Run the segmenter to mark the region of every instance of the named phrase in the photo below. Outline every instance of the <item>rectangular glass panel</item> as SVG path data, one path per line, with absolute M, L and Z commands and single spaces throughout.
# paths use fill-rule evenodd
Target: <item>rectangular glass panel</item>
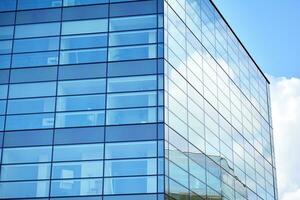
M 110 31 L 133 30 L 142 29 L 144 29 L 157 28 L 157 16 L 155 15 L 145 15 L 143 16 L 124 17 L 120 18 L 111 18 L 110 21 Z
M 109 61 L 129 60 L 140 59 L 147 59 L 156 58 L 156 45 L 138 45 L 140 46 L 136 46 L 116 47 L 110 47 L 108 57 Z
M 88 48 L 103 47 L 107 45 L 107 34 L 90 34 L 88 35 L 83 35 L 67 36 L 63 36 L 61 39 L 61 49 L 69 49 Z
M 59 35 L 60 33 L 60 23 L 42 23 L 40 24 L 21 25 L 17 25 L 15 29 L 15 38 L 22 38 L 35 37 L 52 36 Z
M 21 98 L 30 97 L 49 96 L 55 96 L 56 92 L 56 82 L 45 82 L 43 83 L 36 83 L 16 84 L 12 84 L 10 85 L 9 94 L 9 98 Z
M 70 6 L 81 5 L 96 4 L 104 3 L 108 3 L 108 0 L 64 0 L 63 6 Z
M 57 100 L 57 111 L 68 111 L 81 110 L 85 110 L 104 109 L 105 107 L 105 96 L 103 95 L 90 95 L 86 96 L 78 96 L 58 97 Z
M 35 53 L 17 54 L 13 54 L 12 66 L 13 68 L 28 67 L 55 65 L 59 64 L 58 63 L 58 52 L 54 51 L 55 52 L 49 52 Z
M 134 31 L 122 32 L 110 33 L 109 38 L 109 39 L 110 46 L 127 45 L 141 44 L 154 43 L 156 42 L 156 30 L 144 30 L 140 31 Z
M 87 94 L 104 93 L 105 91 L 105 83 L 106 85 L 105 79 L 92 79 L 88 80 L 84 80 L 64 81 L 60 81 L 58 84 L 58 95 L 68 95 L 83 94 Z
M 15 40 L 14 43 L 14 53 L 21 53 L 39 51 L 43 51 L 58 50 L 59 46 L 59 37 L 48 37 L 46 38 L 29 39 Z
M 18 9 L 32 9 L 45 8 L 58 7 L 62 6 L 62 0 L 30 0 L 18 0 Z
M 93 20 L 85 20 L 77 21 L 63 22 L 62 25 L 62 34 L 65 35 L 74 34 L 93 33 L 102 32 L 106 32 L 108 28 L 108 20 L 106 19 L 97 19 Z
M 2 26 L 4 27 L 0 27 L 0 39 L 9 39 L 13 38 L 14 26 Z
M 102 48 L 100 49 L 91 49 L 77 50 L 61 51 L 60 54 L 60 64 L 76 64 L 85 63 L 102 62 L 106 61 L 107 57 L 107 50 L 106 48 Z
M 12 45 L 12 40 L 8 40 L 6 41 L 0 41 L 0 54 L 6 54 L 11 53 Z
M 10 100 L 8 102 L 8 108 L 7 113 L 10 114 L 31 113 L 46 112 L 54 112 L 55 104 L 55 98 L 36 98 L 32 99 L 28 99 Z

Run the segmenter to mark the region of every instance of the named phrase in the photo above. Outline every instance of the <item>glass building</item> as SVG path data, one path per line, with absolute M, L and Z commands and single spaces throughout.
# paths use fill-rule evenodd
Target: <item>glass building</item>
M 0 195 L 0 199 L 55 200 L 185 200 L 277 200 L 276 172 L 274 157 L 269 88 L 269 82 L 214 5 L 210 0 L 0 0 Z

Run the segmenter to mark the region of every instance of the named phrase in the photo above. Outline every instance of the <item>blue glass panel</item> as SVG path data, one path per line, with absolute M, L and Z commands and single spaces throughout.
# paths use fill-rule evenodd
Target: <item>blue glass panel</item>
M 79 179 L 71 180 L 73 179 L 69 179 L 67 180 L 62 180 L 52 181 L 51 184 L 51 196 L 68 196 L 87 195 L 101 195 L 102 193 L 102 179 Z
M 18 9 L 32 9 L 43 8 L 58 7 L 62 6 L 62 0 L 30 0 L 18 0 Z
M 0 70 L 0 84 L 5 84 L 9 82 L 9 70 L 8 69 L 6 70 Z
M 6 100 L 1 100 L 0 103 L 0 115 L 4 115 L 6 111 Z
M 15 10 L 16 8 L 16 4 L 17 0 L 1 0 L 0 3 L 0 12 L 7 11 Z
M 149 91 L 145 92 L 141 92 L 125 93 L 120 93 L 108 94 L 107 99 L 107 108 L 119 108 L 134 107 L 138 107 L 155 106 L 156 104 L 157 99 L 156 91 Z
M 105 5 L 100 5 L 84 6 L 80 6 L 65 8 L 63 10 L 63 14 L 62 19 L 63 21 L 68 20 L 75 20 L 90 19 L 103 18 L 107 18 L 108 16 L 108 4 L 103 4 Z
M 108 0 L 64 0 L 63 5 L 64 6 L 70 6 L 81 5 L 94 4 L 107 3 L 110 1 Z
M 29 113 L 48 112 L 54 112 L 55 104 L 55 98 L 36 98 L 32 99 L 27 99 L 9 100 L 8 103 L 8 109 L 7 113 L 10 114 Z
M 85 20 L 77 21 L 63 22 L 62 25 L 62 33 L 63 35 L 74 34 L 93 33 L 102 32 L 106 32 L 108 28 L 108 20 L 106 19 L 97 19 L 93 20 Z
M 22 67 L 31 67 L 38 66 L 57 65 L 58 63 L 58 52 L 43 52 L 41 53 L 33 53 L 19 54 L 15 54 L 13 55 L 12 66 L 13 68 Z
M 120 200 L 118 199 L 127 200 L 157 200 L 157 195 L 155 194 L 151 195 L 121 195 L 109 196 L 105 196 L 104 195 L 103 200 Z
M 101 48 L 103 49 L 87 49 L 81 50 L 61 51 L 60 54 L 60 64 L 74 64 L 85 63 L 102 62 L 106 61 L 107 57 L 107 49 L 105 48 Z
M 53 131 L 51 130 L 29 130 L 27 131 L 14 131 L 6 132 L 4 139 L 4 146 L 6 147 L 25 146 L 46 145 L 50 145 L 52 144 L 53 136 Z
M 107 44 L 107 34 L 90 34 L 88 35 L 81 35 L 69 36 L 65 36 L 61 38 L 61 49 L 73 49 L 86 48 L 105 47 Z
M 9 85 L 0 85 L 0 99 L 6 99 L 7 98 L 8 86 Z
M 10 81 L 12 83 L 30 82 L 41 81 L 49 81 L 56 80 L 57 74 L 57 67 L 41 67 L 43 68 L 38 67 L 36 68 L 31 68 L 13 69 L 11 70 Z
M 6 130 L 13 130 L 32 129 L 38 129 L 53 128 L 54 124 L 54 114 L 52 113 L 48 114 L 41 114 L 21 115 L 15 115 L 7 116 L 6 121 Z
M 0 13 L 0 26 L 9 25 L 14 24 L 15 18 L 15 12 L 2 12 L 4 13 Z
M 21 25 L 16 26 L 15 33 L 15 38 L 20 38 L 35 37 L 50 36 L 59 35 L 60 31 L 60 23 L 42 23 L 40 24 Z
M 3 151 L 3 158 L 2 162 L 6 164 L 11 163 L 22 163 L 41 162 L 49 162 L 51 161 L 52 147 L 50 146 L 45 146 L 43 147 L 35 147 L 15 148 L 4 148 Z
M 95 64 L 90 64 L 74 65 L 60 66 L 59 72 L 59 76 L 58 74 L 60 80 L 67 79 L 75 79 L 92 78 L 96 78 L 105 77 L 106 75 L 106 64 L 104 63 L 99 63 Z
M 79 112 L 75 112 L 57 113 L 56 116 L 56 123 L 55 127 L 57 128 L 70 127 L 92 126 L 99 126 L 104 125 L 104 111 L 83 111 Z
M 1 170 L 1 181 L 23 180 L 28 180 L 49 179 L 50 177 L 50 168 L 51 164 L 47 163 L 48 164 L 32 164 L 12 165 L 2 165 Z
M 66 179 L 73 178 L 102 177 L 103 175 L 103 161 L 89 161 L 85 162 L 77 162 L 53 163 L 52 170 L 52 179 Z
M 153 140 L 157 138 L 157 125 L 155 124 L 141 124 L 137 125 L 129 125 L 123 126 L 125 125 L 119 126 L 110 126 L 106 127 L 106 141 L 129 141 L 148 140 Z
M 127 45 L 141 44 L 154 43 L 156 42 L 156 30 L 143 30 L 139 31 L 134 31 L 122 32 L 110 33 L 109 38 L 109 44 L 110 46 Z
M 12 40 L 8 40 L 6 41 L 0 41 L 0 54 L 4 54 L 11 53 L 12 45 Z
M 45 38 L 29 39 L 15 40 L 14 43 L 14 52 L 17 53 L 26 52 L 43 51 L 58 50 L 59 46 L 59 38 L 57 37 L 49 37 Z
M 9 39 L 13 38 L 14 26 L 2 26 L 4 27 L 0 27 L 0 39 Z
M 109 61 L 129 60 L 138 59 L 147 59 L 156 58 L 156 45 L 138 45 L 140 46 L 135 46 L 117 47 L 113 47 L 109 48 L 109 52 L 108 57 Z
M 90 80 L 62 81 L 61 80 L 58 84 L 58 95 L 68 95 L 83 94 L 87 94 L 104 93 L 105 91 L 105 79 L 90 79 Z
M 3 131 L 4 129 L 5 116 L 0 116 L 0 130 Z
M 10 84 L 9 94 L 9 98 L 20 98 L 29 97 L 48 96 L 54 96 L 56 93 L 56 82 L 46 82 L 42 83 L 36 83 L 16 84 Z
M 114 178 L 105 178 L 104 183 L 104 194 L 117 194 L 146 193 L 155 193 L 157 190 L 157 180 L 156 176 L 150 176 L 146 177 L 134 177 Z
M 153 175 L 157 173 L 157 159 L 131 159 L 129 160 L 106 160 L 105 163 L 105 176 L 125 176 L 144 175 Z
M 157 26 L 157 16 L 155 15 L 146 15 L 144 16 L 137 16 L 129 17 L 115 18 L 111 18 L 110 21 L 110 31 L 130 30 L 145 29 L 156 28 Z
M 105 158 L 107 159 L 128 158 L 149 157 L 156 157 L 157 155 L 157 142 L 155 141 L 146 141 L 144 142 L 132 142 L 112 143 L 106 143 L 105 150 Z
M 44 10 L 39 10 L 21 11 L 17 12 L 16 19 L 16 24 L 20 24 L 35 23 L 49 22 L 60 21 L 61 17 L 61 9 L 45 9 L 47 10 L 42 9 Z
M 0 69 L 5 68 L 10 68 L 11 56 L 12 55 L 0 55 Z
M 144 123 L 152 123 L 157 121 L 157 113 L 157 108 L 138 108 L 134 109 L 127 109 L 111 110 L 107 110 L 107 121 L 106 119 L 107 125 L 127 124 Z
M 119 4 L 111 4 L 110 7 L 110 16 L 115 16 L 113 17 L 120 16 L 138 15 L 147 14 L 151 14 L 156 13 L 157 7 L 157 1 L 155 0 L 151 0 L 142 2 L 144 1 L 139 2 L 139 1 L 134 2 L 130 2 Z
M 116 92 L 135 91 L 152 90 L 156 89 L 157 85 L 157 81 L 156 76 L 134 76 L 132 77 L 127 77 L 113 78 L 109 78 L 108 81 L 108 92 Z
M 57 111 L 68 111 L 81 110 L 85 110 L 104 109 L 105 107 L 105 96 L 103 95 L 90 95 L 86 96 L 77 96 L 59 97 L 57 100 Z
M 54 143 L 57 144 L 69 144 L 84 143 L 88 143 L 103 142 L 104 140 L 104 127 L 86 127 L 82 128 L 74 128 L 56 129 L 55 132 Z
M 56 161 L 67 161 L 86 160 L 99 159 L 103 159 L 103 144 L 83 144 L 81 145 L 70 145 L 54 146 L 53 156 L 53 160 Z
M 27 198 L 40 197 L 47 197 L 49 194 L 49 181 L 29 181 L 25 182 L 10 182 L 0 183 L 0 198 L 3 199 Z

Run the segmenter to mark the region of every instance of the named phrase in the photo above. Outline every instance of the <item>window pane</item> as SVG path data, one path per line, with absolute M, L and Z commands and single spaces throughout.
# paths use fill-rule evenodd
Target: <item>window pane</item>
M 107 110 L 107 123 L 108 125 L 125 124 L 146 123 L 149 123 L 156 122 L 156 112 L 157 108 L 140 108 L 136 109 L 129 109 L 111 110 Z
M 107 57 L 107 49 L 103 48 L 105 49 L 88 49 L 80 50 L 62 51 L 60 53 L 60 64 L 72 64 L 87 63 L 98 62 L 102 62 L 106 61 Z
M 107 19 L 98 19 L 94 20 L 83 20 L 79 21 L 63 22 L 62 25 L 62 33 L 63 35 L 74 34 L 93 33 L 100 32 L 106 32 L 108 27 L 108 23 Z
M 61 97 L 57 98 L 57 111 L 68 111 L 81 110 L 85 110 L 104 109 L 105 107 L 105 96 L 103 95 L 90 95 L 86 96 L 75 96 Z
M 133 142 L 113 143 L 106 143 L 105 150 L 105 158 L 107 159 L 128 158 L 149 157 L 156 157 L 157 155 L 157 145 L 156 141 L 148 141 L 146 142 Z
M 4 115 L 6 112 L 6 100 L 0 100 L 0 115 Z
M 9 85 L 0 85 L 0 99 L 6 99 L 7 98 L 8 86 Z
M 137 91 L 148 90 L 152 90 L 156 89 L 157 85 L 157 83 L 156 76 L 133 76 L 135 77 L 130 77 L 112 78 L 108 79 L 108 92 L 112 92 L 131 91 Z
M 2 162 L 6 164 L 11 163 L 21 163 L 40 162 L 49 162 L 51 161 L 52 147 L 50 146 L 46 146 L 48 147 L 36 147 L 16 148 L 4 148 L 3 151 L 3 160 Z
M 102 194 L 102 179 L 77 179 L 73 180 L 71 179 L 67 179 L 69 180 L 64 180 L 52 181 L 51 184 L 51 196 L 67 196 L 86 195 L 98 195 Z
M 10 182 L 0 183 L 0 199 L 16 198 L 45 197 L 49 196 L 49 181 L 28 181 L 26 182 Z
M 21 115 L 15 115 L 7 116 L 6 121 L 6 130 L 13 130 L 32 129 L 38 129 L 53 128 L 54 124 L 54 114 L 52 113 L 48 114 L 41 114 Z
M 142 45 L 138 46 L 133 46 L 119 47 L 109 48 L 109 55 L 108 57 L 109 61 L 127 60 L 140 59 L 145 59 L 156 58 L 156 45 Z
M 104 183 L 104 194 L 120 194 L 141 193 L 155 193 L 157 190 L 157 180 L 156 176 L 151 176 L 147 177 L 134 177 L 114 178 L 105 178 Z
M 0 3 L 0 12 L 7 11 L 15 10 L 16 8 L 16 1 L 18 0 L 1 0 Z
M 0 13 L 0 26 L 7 25 L 9 25 L 14 24 L 15 18 L 15 12 L 2 12 L 4 13 Z
M 45 22 L 49 22 L 60 21 L 61 19 L 61 9 L 42 9 L 44 10 L 39 10 L 21 11 L 17 12 L 16 19 L 16 24 L 38 23 Z
M 67 81 L 60 81 L 58 87 L 58 95 L 68 95 L 83 94 L 87 94 L 104 93 L 105 91 L 105 79 L 93 79 L 89 80 L 85 80 Z
M 58 7 L 62 6 L 62 0 L 30 0 L 18 0 L 18 9 L 32 9 L 43 8 Z
M 10 67 L 11 55 L 0 55 L 0 69 L 9 68 Z
M 85 144 L 81 145 L 70 145 L 58 146 L 54 146 L 54 150 L 53 159 L 55 161 L 59 161 L 86 160 L 99 159 L 103 159 L 103 144 Z
M 88 35 L 81 35 L 69 36 L 65 36 L 61 38 L 61 49 L 71 49 L 88 48 L 103 47 L 107 45 L 107 34 L 90 34 Z
M 48 96 L 54 96 L 56 93 L 56 82 L 45 82 L 43 83 L 36 83 L 16 84 L 11 84 L 10 87 L 9 94 L 9 98 L 20 98 L 29 97 Z
M 45 179 L 49 179 L 50 177 L 50 164 L 46 163 L 48 164 L 32 164 L 12 165 L 2 165 L 1 170 L 1 181 L 23 180 Z
M 12 41 L 10 40 L 6 41 L 0 41 L 0 54 L 4 54 L 11 53 L 12 45 Z
M 131 30 L 142 29 L 144 29 L 157 28 L 157 19 L 156 15 L 146 15 L 144 16 L 125 17 L 119 18 L 111 18 L 110 21 L 110 31 Z
M 99 63 L 95 64 L 90 64 L 74 65 L 60 66 L 59 72 L 59 76 L 58 74 L 60 80 L 67 79 L 75 79 L 92 78 L 96 78 L 105 77 L 106 75 L 106 64 L 102 63 Z
M 144 175 L 153 175 L 157 173 L 156 171 L 157 165 L 156 159 L 131 159 L 129 160 L 109 160 L 105 161 L 105 176 L 125 176 Z
M 13 58 L 12 65 L 13 68 L 24 67 L 44 66 L 51 65 L 57 65 L 58 63 L 58 52 L 54 51 L 56 52 L 49 52 L 35 53 L 17 54 L 13 54 Z
M 82 5 L 93 4 L 108 3 L 108 0 L 64 0 L 64 1 L 63 5 L 65 6 L 69 6 Z
M 20 38 L 35 37 L 50 36 L 59 35 L 60 31 L 60 23 L 42 23 L 40 24 L 21 25 L 16 26 L 15 34 L 15 38 Z
M 99 126 L 104 125 L 104 111 L 84 111 L 80 112 L 76 112 L 58 113 L 56 115 L 56 128 L 71 127 L 91 126 Z
M 0 39 L 9 39 L 13 38 L 14 26 L 2 26 L 4 27 L 0 27 Z
M 63 10 L 63 14 L 62 19 L 63 21 L 68 20 L 77 20 L 101 18 L 107 18 L 108 16 L 108 4 L 103 4 L 105 5 L 100 5 L 84 6 L 80 6 L 65 8 Z
M 109 38 L 109 40 L 110 46 L 127 45 L 140 44 L 155 43 L 156 41 L 156 30 L 144 30 L 140 31 L 132 31 L 124 32 L 110 33 Z
M 57 163 L 53 163 L 52 172 L 52 179 L 62 179 L 77 178 L 98 177 L 102 177 L 103 175 L 103 161 L 90 161 L 86 162 L 75 162 Z
M 119 195 L 109 196 L 105 196 L 104 195 L 103 200 L 120 200 L 118 199 L 127 200 L 157 200 L 157 195 L 155 194 L 153 195 Z M 115 1 L 117 0 L 115 0 L 113 0 Z M 162 197 L 161 199 L 163 199 Z M 121 0 L 118 0 L 119 1 Z
M 54 112 L 55 102 L 55 98 L 37 98 L 33 99 L 29 99 L 9 100 L 8 103 L 8 114 L 30 113 L 47 112 Z
M 107 108 L 117 108 L 136 107 L 155 106 L 156 104 L 157 99 L 156 98 L 156 91 L 152 91 L 148 92 L 142 92 L 126 93 L 112 94 L 108 94 L 107 99 Z
M 57 74 L 57 67 L 39 67 L 35 68 L 30 68 L 12 69 L 11 71 L 10 82 L 13 83 L 29 82 L 42 81 L 49 81 L 56 80 Z
M 15 40 L 14 43 L 14 52 L 17 53 L 26 52 L 43 51 L 58 50 L 59 44 L 59 38 L 57 37 L 50 37 L 46 38 L 29 39 Z

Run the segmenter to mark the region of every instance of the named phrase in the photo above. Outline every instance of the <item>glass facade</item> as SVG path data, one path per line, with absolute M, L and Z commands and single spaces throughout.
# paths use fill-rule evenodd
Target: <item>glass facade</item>
M 151 200 L 176 199 L 180 200 L 227 199 L 276 200 L 277 194 L 268 82 L 211 1 L 207 0 L 1 0 L 0 5 L 0 173 L 0 199 L 73 200 Z

